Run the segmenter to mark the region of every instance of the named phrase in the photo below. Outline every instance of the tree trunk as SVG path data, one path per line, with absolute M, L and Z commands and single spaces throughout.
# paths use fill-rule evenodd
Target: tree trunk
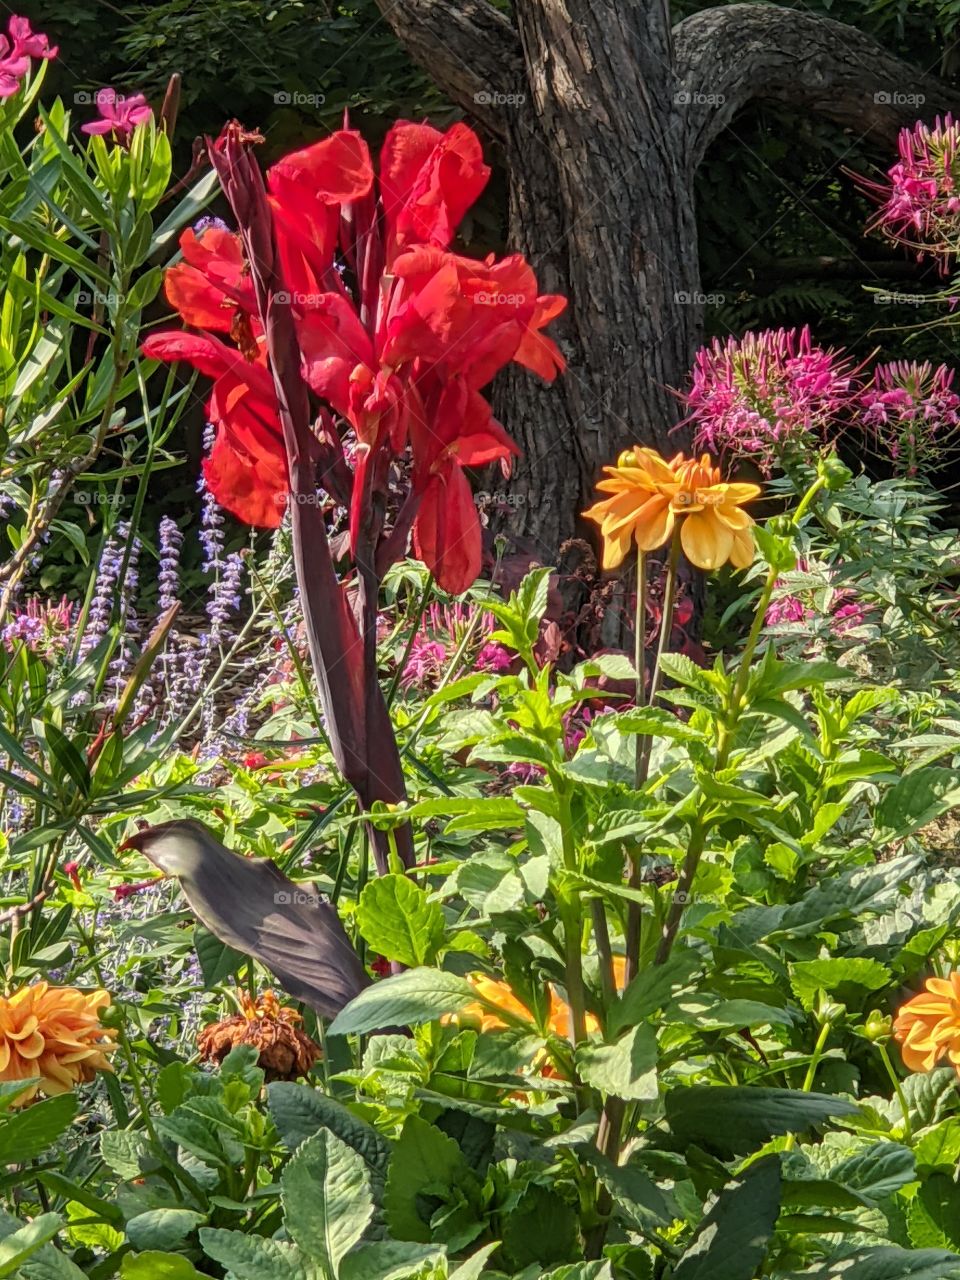
M 529 74 L 526 102 L 504 107 L 506 156 L 511 180 L 509 244 L 532 262 L 544 291 L 566 293 L 571 303 L 554 330 L 568 361 L 567 373 L 549 387 L 519 368 L 508 371 L 495 390 L 498 415 L 524 450 L 510 485 L 511 531 L 536 542 L 548 559 L 571 531 L 604 462 L 612 462 L 623 448 L 639 441 L 672 453 L 682 445 L 675 429 L 681 406 L 670 388 L 679 386 L 700 336 L 699 274 L 692 179 L 683 162 L 671 66 L 671 37 L 665 9 L 656 5 L 599 5 L 593 0 L 520 0 L 514 5 Z
M 510 174 L 510 246 L 530 258 L 544 291 L 566 294 L 570 307 L 553 329 L 569 362 L 568 372 L 549 388 L 519 368 L 507 372 L 494 388 L 498 416 L 525 451 L 508 486 L 511 535 L 532 540 L 549 563 L 588 502 L 601 468 L 634 441 L 672 452 L 684 445 L 683 433 L 671 432 L 682 412 L 672 389 L 682 389 L 700 337 L 702 313 L 693 186 L 695 171 L 711 142 L 750 100 L 761 97 L 819 113 L 862 135 L 893 137 L 898 126 L 954 108 L 957 94 L 892 56 L 861 31 L 816 15 L 768 4 L 733 4 L 699 12 L 671 29 L 668 0 L 513 0 L 513 22 L 486 0 L 376 0 L 401 40 L 449 96 L 501 140 Z

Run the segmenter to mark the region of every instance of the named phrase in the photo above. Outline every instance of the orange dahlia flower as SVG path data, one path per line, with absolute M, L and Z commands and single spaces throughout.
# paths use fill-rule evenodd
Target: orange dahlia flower
M 34 1098 L 39 1090 L 48 1095 L 63 1094 L 82 1081 L 91 1081 L 98 1070 L 112 1070 L 106 1055 L 114 1050 L 116 1031 L 101 1026 L 99 1012 L 111 1003 L 111 996 L 104 990 L 84 992 L 72 987 L 52 987 L 44 980 L 20 989 L 10 997 L 0 997 L 0 1082 L 35 1080 L 35 1084 L 18 1097 L 15 1105 L 22 1105 Z
M 488 1005 L 494 1005 L 505 1013 L 532 1023 L 534 1019 L 532 1012 L 520 1001 L 507 983 L 484 974 L 475 973 L 468 976 L 468 980 L 486 1004 L 477 1001 L 452 1017 L 450 1021 L 463 1021 L 477 1026 L 483 1032 L 505 1028 L 510 1024 L 490 1009 Z M 549 1031 L 567 1040 L 571 1033 L 571 1008 L 551 986 L 548 991 L 550 1000 L 547 1023 Z M 625 959 L 621 956 L 613 956 L 614 979 L 618 988 L 624 988 Z M 587 1011 L 585 1023 L 587 1034 L 599 1030 L 599 1023 L 595 1016 Z
M 899 1045 L 904 1064 L 911 1071 L 931 1071 L 944 1056 L 960 1076 L 960 971 L 955 971 L 946 979 L 933 977 L 926 980 L 924 991 L 907 1001 L 899 1011 L 893 1025 L 893 1034 Z
M 754 545 L 751 531 L 754 521 L 741 507 L 759 496 L 762 489 L 755 484 L 722 482 L 719 468 L 713 466 L 707 453 L 698 460 L 686 458 L 681 452 L 668 462 L 653 450 L 641 446 L 621 454 L 616 466 L 604 468 L 608 478 L 600 481 L 597 489 L 610 494 L 582 514 L 599 524 L 603 541 L 603 569 L 613 569 L 621 564 L 633 542 L 641 552 L 653 551 L 670 540 L 678 519 L 682 520 L 680 535 L 683 551 L 694 566 L 714 570 L 728 561 L 738 568 L 745 568 L 753 561 Z

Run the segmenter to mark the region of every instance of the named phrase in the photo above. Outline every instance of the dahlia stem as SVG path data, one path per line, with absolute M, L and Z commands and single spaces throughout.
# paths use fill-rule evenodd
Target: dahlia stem
M 634 628 L 634 662 L 636 682 L 635 705 L 638 709 L 644 704 L 645 692 L 646 643 L 645 639 L 646 603 L 647 586 L 645 553 L 638 550 L 637 559 L 637 574 Z M 643 769 L 643 744 L 647 735 L 638 735 L 636 742 L 636 789 L 640 790 L 645 780 Z
M 913 1136 L 908 1104 L 899 1079 L 894 1068 L 885 1045 L 878 1042 L 876 1046 L 878 1051 L 899 1102 L 902 1111 L 904 1122 L 904 1138 L 909 1142 Z
M 820 1063 L 825 1049 L 831 1026 L 830 1021 L 825 1021 L 822 1026 L 816 1042 L 810 1062 L 800 1092 L 807 1093 L 811 1092 Z M 790 1151 L 794 1149 L 796 1142 L 796 1133 L 792 1132 L 787 1135 L 783 1151 Z

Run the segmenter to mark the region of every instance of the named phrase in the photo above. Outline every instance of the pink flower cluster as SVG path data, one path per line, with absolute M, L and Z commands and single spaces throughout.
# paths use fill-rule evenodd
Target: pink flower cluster
M 859 404 L 862 424 L 894 462 L 897 473 L 909 477 L 936 470 L 945 464 L 947 448 L 960 428 L 960 397 L 953 390 L 954 371 L 943 365 L 934 368 L 930 362 L 919 363 L 901 361 L 878 366 L 875 370 L 873 382 L 859 394 Z
M 46 35 L 32 32 L 28 18 L 12 15 L 8 23 L 7 34 L 0 34 L 0 99 L 10 98 L 18 92 L 24 77 L 29 73 L 32 58 L 47 60 L 54 58 L 58 52 L 58 47 L 50 45 Z
M 36 597 L 31 598 L 24 608 L 15 609 L 11 619 L 0 633 L 0 639 L 7 650 L 12 650 L 22 643 L 32 652 L 51 657 L 65 650 L 69 641 L 75 617 L 75 610 L 65 595 L 59 603 L 42 602 Z
M 741 339 L 715 340 L 697 353 L 690 391 L 685 399 L 690 413 L 686 421 L 696 424 L 695 448 L 719 455 L 750 456 L 767 476 L 789 454 L 817 446 L 837 426 L 856 392 L 856 379 L 849 358 L 814 344 L 808 327 L 745 333 Z
M 445 605 L 434 603 L 427 610 L 405 663 L 401 680 L 403 687 L 434 685 L 441 679 L 449 663 L 474 621 L 476 611 L 475 607 L 461 604 Z M 513 661 L 513 655 L 499 643 L 484 639 L 493 627 L 493 617 L 485 613 L 478 624 L 477 639 L 484 642 L 472 658 L 473 669 L 498 674 L 505 672 Z
M 110 135 L 117 144 L 127 147 L 134 127 L 151 119 L 152 111 L 143 94 L 121 95 L 111 88 L 101 88 L 94 97 L 101 118 L 83 125 L 80 131 L 89 135 Z
M 867 229 L 878 231 L 888 239 L 916 250 L 920 260 L 928 254 L 938 259 L 942 272 L 946 274 L 950 257 L 956 253 L 960 236 L 960 186 L 960 165 L 960 127 L 948 112 L 942 119 L 938 116 L 932 127 L 919 121 L 912 127 L 901 130 L 898 142 L 899 159 L 887 172 L 886 180 L 877 182 L 859 178 L 860 184 L 881 206 Z

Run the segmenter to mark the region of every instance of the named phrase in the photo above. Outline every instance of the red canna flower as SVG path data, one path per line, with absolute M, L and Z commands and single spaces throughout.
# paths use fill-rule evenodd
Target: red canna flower
M 207 417 L 217 430 L 213 449 L 203 465 L 207 485 L 221 505 L 246 523 L 261 527 L 277 527 L 281 522 L 288 494 L 286 463 L 273 383 L 262 358 L 252 361 L 210 335 L 171 331 L 155 332 L 144 341 L 142 349 L 146 357 L 169 361 L 184 360 L 215 381 L 206 407 Z
M 328 488 L 350 511 L 351 550 L 382 568 L 403 553 L 412 530 L 414 546 L 445 591 L 461 592 L 480 571 L 480 524 L 463 468 L 499 460 L 505 468 L 518 452 L 479 391 L 512 360 L 550 381 L 564 368 L 563 355 L 543 330 L 566 306 L 563 297 L 539 294 L 534 271 L 520 255 L 480 261 L 447 251 L 458 225 L 490 177 L 477 136 L 463 123 L 444 131 L 401 120 L 390 131 L 381 151 L 378 177 L 362 136 L 347 127 L 276 162 L 266 176 L 281 288 L 276 301 L 289 306 L 297 341 L 283 359 L 296 369 L 322 406 L 316 425 L 316 459 Z M 264 361 L 264 323 L 238 236 L 210 227 L 201 236 L 188 231 L 181 241 L 184 261 L 167 273 L 166 296 L 187 324 L 206 332 L 195 337 L 166 333 L 149 338 L 143 350 L 160 359 L 184 358 L 215 381 L 207 412 L 217 428 L 215 447 L 205 466 L 206 483 L 221 505 L 251 525 L 279 525 L 288 491 L 287 466 L 272 376 Z M 392 464 L 409 446 L 413 449 L 410 491 L 393 528 L 381 528 Z M 331 414 L 350 432 L 351 471 Z M 236 347 L 228 347 L 211 333 L 229 334 Z M 221 164 L 223 146 L 213 145 L 212 159 Z
M 455 124 L 444 134 L 428 125 L 399 120 L 388 133 L 380 155 L 380 188 L 387 230 L 387 264 L 409 245 L 428 244 L 447 249 L 466 212 L 484 190 L 491 171 L 483 162 L 482 149 L 476 134 L 463 123 Z

